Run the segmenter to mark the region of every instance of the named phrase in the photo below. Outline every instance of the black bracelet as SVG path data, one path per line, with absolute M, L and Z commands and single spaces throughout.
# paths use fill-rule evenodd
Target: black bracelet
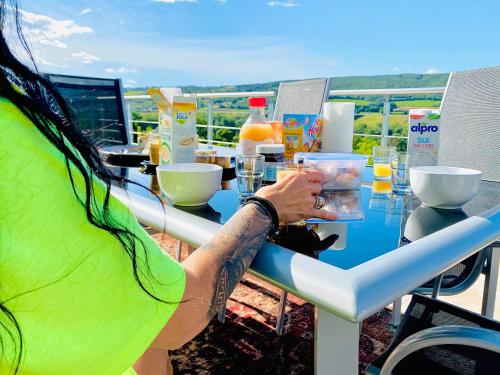
M 271 220 L 272 230 L 275 234 L 279 232 L 279 218 L 276 210 L 274 206 L 271 202 L 266 199 L 257 196 L 253 196 L 246 199 L 244 205 L 249 203 L 253 203 L 259 205 L 267 214 Z

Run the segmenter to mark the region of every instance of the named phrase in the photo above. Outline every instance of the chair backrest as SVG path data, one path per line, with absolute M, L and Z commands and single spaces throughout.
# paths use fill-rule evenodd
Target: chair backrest
M 443 165 L 474 168 L 482 171 L 484 180 L 500 181 L 500 67 L 481 69 L 451 73 L 441 107 L 441 123 L 439 164 Z
M 128 144 L 128 135 L 126 119 L 124 108 L 124 98 L 120 79 L 114 79 L 83 77 L 49 74 L 46 74 L 47 79 L 54 84 L 55 87 L 68 103 L 74 114 L 77 125 L 86 137 L 99 146 L 112 145 Z
M 280 83 L 279 90 L 277 96 L 273 120 L 283 120 L 283 115 L 287 113 L 296 114 L 317 114 L 321 112 L 323 103 L 328 100 L 330 81 L 328 78 L 318 79 L 298 81 Z

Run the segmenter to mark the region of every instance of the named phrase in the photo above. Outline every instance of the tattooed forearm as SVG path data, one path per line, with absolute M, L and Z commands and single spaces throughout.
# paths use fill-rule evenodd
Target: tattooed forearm
M 217 265 L 219 269 L 214 280 L 213 293 L 208 312 L 210 318 L 224 309 L 227 300 L 245 272 L 253 260 L 256 254 L 263 244 L 271 228 L 270 220 L 265 212 L 258 205 L 250 204 L 240 210 L 215 236 L 209 243 L 203 246 L 198 250 L 210 252 L 211 256 L 216 255 Z

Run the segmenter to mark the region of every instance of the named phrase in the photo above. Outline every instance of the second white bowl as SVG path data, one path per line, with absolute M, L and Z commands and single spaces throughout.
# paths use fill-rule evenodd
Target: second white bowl
M 206 204 L 211 197 L 220 189 L 222 177 L 223 168 L 217 165 L 197 163 L 179 163 L 177 164 L 158 166 L 157 171 L 158 180 L 161 190 L 175 205 L 184 206 L 198 206 Z
M 413 192 L 426 206 L 447 209 L 458 209 L 473 198 L 477 194 L 482 175 L 482 172 L 472 169 L 442 166 L 421 166 L 410 168 L 410 184 Z

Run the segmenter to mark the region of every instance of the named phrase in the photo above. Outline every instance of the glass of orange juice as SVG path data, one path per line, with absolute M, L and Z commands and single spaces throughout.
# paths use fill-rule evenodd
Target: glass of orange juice
M 152 164 L 159 165 L 160 139 L 158 138 L 157 138 L 150 139 L 149 144 L 150 159 L 150 163 Z
M 391 175 L 391 164 L 390 166 L 391 159 L 391 155 L 395 153 L 395 147 L 385 146 L 373 146 L 373 155 L 374 181 L 388 181 L 390 185 Z

